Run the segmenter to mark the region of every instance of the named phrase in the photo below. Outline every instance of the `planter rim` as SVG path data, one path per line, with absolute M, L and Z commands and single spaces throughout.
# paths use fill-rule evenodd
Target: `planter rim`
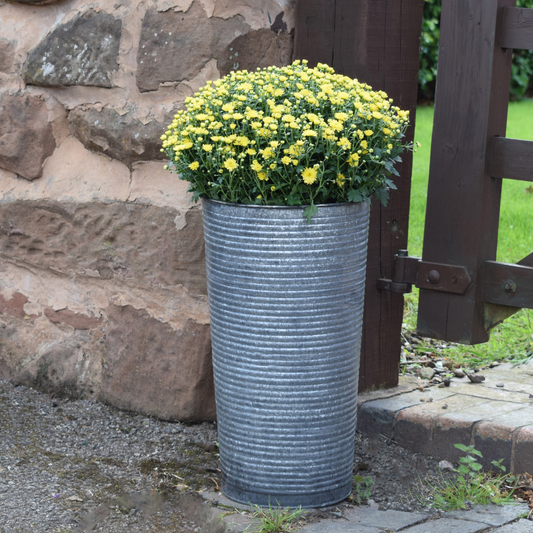
M 225 205 L 240 208 L 248 208 L 271 209 L 279 209 L 302 210 L 309 206 L 308 205 L 298 206 L 265 205 L 249 204 L 227 202 L 223 201 L 206 198 L 201 198 L 202 201 Z M 359 206 L 366 204 L 370 206 L 370 202 L 366 202 L 342 202 L 323 204 L 315 204 L 317 208 L 322 208 L 348 206 L 350 205 Z

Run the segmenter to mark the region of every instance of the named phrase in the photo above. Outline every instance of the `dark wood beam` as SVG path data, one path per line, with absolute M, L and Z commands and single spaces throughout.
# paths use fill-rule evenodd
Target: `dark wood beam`
M 486 261 L 485 263 L 482 281 L 482 300 L 487 303 L 503 305 L 519 308 L 533 308 L 533 267 L 514 264 L 499 263 L 492 261 Z
M 489 140 L 487 152 L 487 172 L 491 178 L 503 178 L 527 181 L 533 181 L 533 141 L 520 140 L 503 137 L 494 137 Z
M 527 8 L 505 7 L 502 13 L 502 21 L 498 32 L 497 41 L 498 45 L 503 48 L 516 49 L 533 49 L 533 9 Z

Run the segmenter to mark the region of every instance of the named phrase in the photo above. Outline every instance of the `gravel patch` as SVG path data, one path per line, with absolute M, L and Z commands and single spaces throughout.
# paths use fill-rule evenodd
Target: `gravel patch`
M 221 483 L 216 444 L 217 438 L 216 425 L 211 423 L 193 424 L 173 423 L 122 411 L 93 401 L 55 398 L 28 388 L 0 380 L 0 533 L 72 533 L 80 531 L 104 531 L 108 533 L 189 532 L 200 531 L 202 524 L 191 522 L 190 513 L 183 512 L 183 495 L 202 490 L 216 490 Z M 427 481 L 435 483 L 441 478 L 438 462 L 432 458 L 408 452 L 387 439 L 371 440 L 358 436 L 356 441 L 355 474 L 373 479 L 372 499 L 379 508 L 406 511 L 420 511 L 424 509 L 423 499 L 428 493 Z M 356 500 L 355 486 L 351 502 Z

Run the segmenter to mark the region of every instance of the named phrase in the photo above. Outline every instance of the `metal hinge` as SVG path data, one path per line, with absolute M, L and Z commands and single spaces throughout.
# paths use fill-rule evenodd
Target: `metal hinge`
M 376 287 L 380 290 L 387 290 L 399 293 L 408 293 L 412 291 L 412 284 L 421 289 L 432 290 L 457 294 L 464 294 L 467 290 L 471 283 L 471 279 L 465 267 L 460 266 L 437 263 L 426 262 L 417 257 L 408 256 L 407 250 L 399 250 L 394 263 L 392 279 L 378 278 Z

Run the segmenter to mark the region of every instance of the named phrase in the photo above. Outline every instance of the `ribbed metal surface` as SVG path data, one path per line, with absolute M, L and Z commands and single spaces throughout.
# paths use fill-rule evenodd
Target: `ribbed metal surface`
M 350 493 L 352 479 L 359 358 L 363 309 L 368 221 L 367 204 L 334 204 L 322 207 L 309 225 L 298 208 L 275 208 L 235 205 L 203 200 L 203 212 L 219 440 L 224 494 L 237 501 L 262 505 L 275 504 L 307 507 L 324 506 L 340 501 Z

